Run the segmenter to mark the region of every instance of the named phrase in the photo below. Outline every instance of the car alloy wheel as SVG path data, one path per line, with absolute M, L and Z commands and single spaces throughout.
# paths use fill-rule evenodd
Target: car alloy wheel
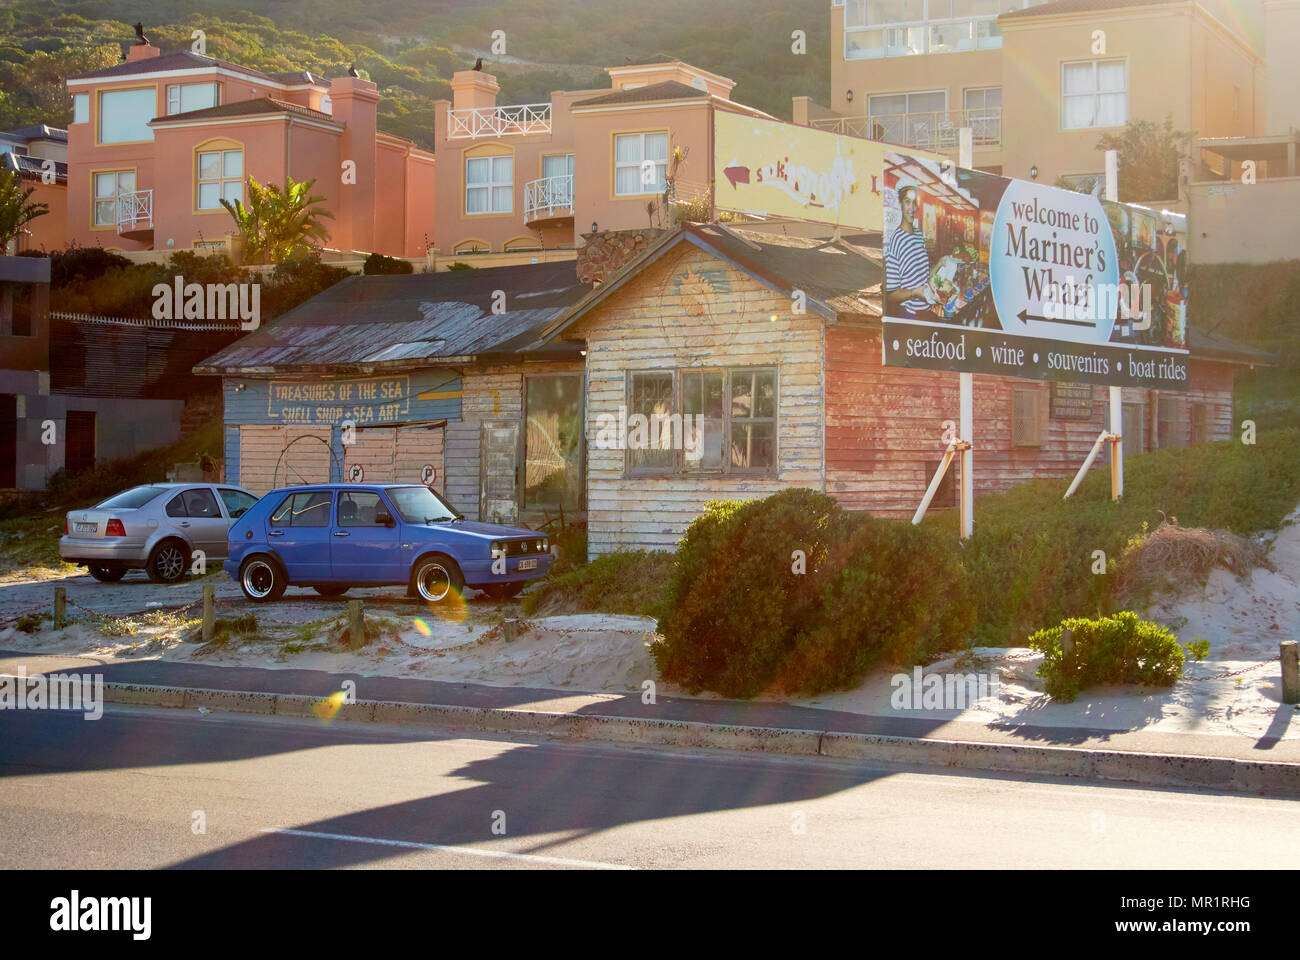
M 156 548 L 152 557 L 149 571 L 154 579 L 159 582 L 172 583 L 181 579 L 184 575 L 186 564 L 185 553 L 175 541 L 167 541 Z
M 246 564 L 241 575 L 241 586 L 246 594 L 253 599 L 264 599 L 269 598 L 276 586 L 277 574 L 270 562 L 259 558 Z
M 416 592 L 420 598 L 429 603 L 439 603 L 448 599 L 453 592 L 459 591 L 463 582 L 458 569 L 453 562 L 441 557 L 434 557 L 420 562 L 413 577 Z

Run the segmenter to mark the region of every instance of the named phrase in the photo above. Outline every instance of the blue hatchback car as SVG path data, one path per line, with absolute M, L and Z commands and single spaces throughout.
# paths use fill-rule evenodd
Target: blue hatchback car
M 546 535 L 521 528 L 469 521 L 430 488 L 417 485 L 327 484 L 280 488 L 263 497 L 230 527 L 224 569 L 236 579 L 246 596 L 255 601 L 279 600 L 288 585 L 309 586 L 328 598 L 341 595 L 352 586 L 407 584 L 408 595 L 439 604 L 466 585 L 485 591 L 496 600 L 514 597 L 528 581 L 545 576 L 553 559 Z

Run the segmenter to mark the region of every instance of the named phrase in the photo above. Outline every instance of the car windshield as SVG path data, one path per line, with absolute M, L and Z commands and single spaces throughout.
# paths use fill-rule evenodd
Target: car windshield
M 438 495 L 426 487 L 416 486 L 390 488 L 386 491 L 395 508 L 403 520 L 409 523 L 446 522 L 461 518 L 461 514 Z
M 96 509 L 132 509 L 139 508 L 171 488 L 151 485 L 143 485 L 126 490 L 107 499 L 96 505 Z

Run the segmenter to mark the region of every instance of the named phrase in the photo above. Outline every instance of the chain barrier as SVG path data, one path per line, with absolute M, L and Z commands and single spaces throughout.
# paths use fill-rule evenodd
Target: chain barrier
M 1271 663 L 1280 661 L 1280 654 L 1267 660 L 1261 661 L 1239 669 L 1205 676 L 1191 677 L 1184 676 L 1183 679 L 1189 681 L 1201 681 L 1226 678 L 1244 674 L 1261 668 Z
M 15 622 L 29 613 L 50 609 L 52 610 L 53 602 L 37 604 L 33 606 L 0 614 L 0 623 L 4 623 Z
M 179 614 L 201 603 L 202 598 L 175 608 L 167 608 L 157 607 L 135 612 L 115 614 L 98 611 L 84 605 L 69 597 L 65 597 L 65 603 L 69 606 L 78 608 L 100 619 L 124 620 L 156 613 Z

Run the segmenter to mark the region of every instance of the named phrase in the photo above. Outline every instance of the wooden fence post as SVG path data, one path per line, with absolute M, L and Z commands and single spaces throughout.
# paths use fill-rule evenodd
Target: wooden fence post
M 363 601 L 359 599 L 350 599 L 348 603 L 349 627 L 349 647 L 354 650 L 359 649 L 365 644 Z
M 1282 702 L 1289 704 L 1295 704 L 1300 703 L 1300 643 L 1292 640 L 1280 642 L 1282 673 Z
M 66 623 L 66 587 L 54 587 L 54 624 L 55 628 L 62 628 Z
M 202 588 L 202 603 L 203 607 L 202 622 L 202 638 L 205 643 L 209 642 L 214 638 L 215 587 L 210 584 L 204 584 Z

